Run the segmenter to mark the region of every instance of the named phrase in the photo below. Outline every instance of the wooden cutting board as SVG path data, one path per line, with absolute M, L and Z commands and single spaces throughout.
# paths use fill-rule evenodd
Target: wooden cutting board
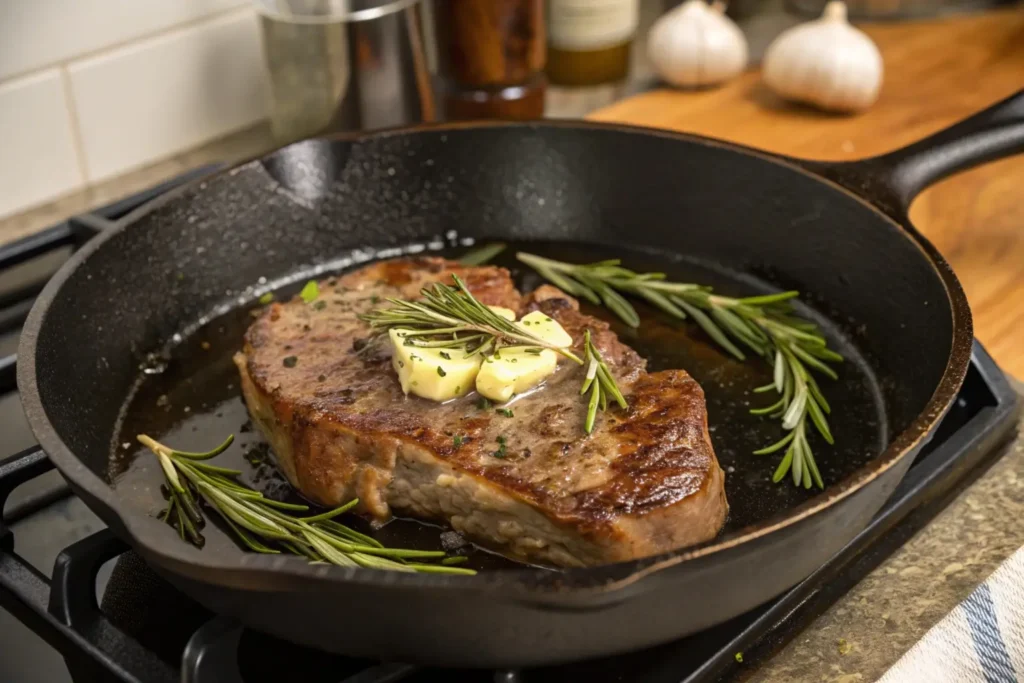
M 1024 88 L 1024 5 L 1014 9 L 928 21 L 861 26 L 878 44 L 885 62 L 885 81 L 879 101 L 869 110 L 857 116 L 834 116 L 780 102 L 761 83 L 756 69 L 717 89 L 698 92 L 656 90 L 630 98 L 598 111 L 589 118 L 699 133 L 793 156 L 829 160 L 848 160 L 882 153 L 917 140 Z M 915 202 L 910 215 L 914 223 L 951 262 L 965 288 L 974 313 L 976 334 L 1005 370 L 1024 379 L 1024 154 L 952 177 L 925 191 Z

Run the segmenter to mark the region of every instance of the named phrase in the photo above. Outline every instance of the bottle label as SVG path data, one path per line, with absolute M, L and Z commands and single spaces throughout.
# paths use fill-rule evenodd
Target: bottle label
M 636 32 L 639 22 L 639 0 L 549 0 L 548 28 L 550 44 L 555 48 L 581 51 L 607 48 L 627 42 Z

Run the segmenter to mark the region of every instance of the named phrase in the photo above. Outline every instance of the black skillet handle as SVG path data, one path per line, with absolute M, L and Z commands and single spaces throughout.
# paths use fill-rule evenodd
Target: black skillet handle
M 975 166 L 1024 151 L 1024 89 L 1016 94 L 952 126 L 908 146 L 882 155 L 848 163 L 810 164 L 811 169 L 858 194 L 896 218 L 905 219 L 911 202 L 923 189 L 948 176 Z

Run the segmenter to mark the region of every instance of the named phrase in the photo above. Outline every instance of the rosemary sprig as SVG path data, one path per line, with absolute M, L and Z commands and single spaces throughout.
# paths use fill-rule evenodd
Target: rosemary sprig
M 755 389 L 759 393 L 775 390 L 779 399 L 770 406 L 750 410 L 754 414 L 781 418 L 783 427 L 788 433 L 777 442 L 754 453 L 769 454 L 785 449 L 784 455 L 773 475 L 773 481 L 778 482 L 790 472 L 795 485 L 825 487 L 807 438 L 808 419 L 829 445 L 834 442 L 826 417 L 831 410 L 810 370 L 816 371 L 832 379 L 838 378 L 827 362 L 842 362 L 842 356 L 828 348 L 826 340 L 815 324 L 795 316 L 792 305 L 799 292 L 790 291 L 760 296 L 733 298 L 714 294 L 711 288 L 697 284 L 667 282 L 663 273 L 638 273 L 622 267 L 617 259 L 582 265 L 571 264 L 520 252 L 516 258 L 534 268 L 543 277 L 568 293 L 609 308 L 628 325 L 635 327 L 641 322 L 634 308 L 622 293 L 640 298 L 668 314 L 680 319 L 691 317 L 713 340 L 738 359 L 745 359 L 744 347 L 774 365 L 773 383 Z
M 591 334 L 589 328 L 585 333 L 584 345 L 587 368 L 584 382 L 580 391 L 581 396 L 590 391 L 590 395 L 585 423 L 585 431 L 589 435 L 593 430 L 597 412 L 599 408 L 603 411 L 607 409 L 609 394 L 621 408 L 627 409 L 628 405 L 603 359 L 591 340 Z
M 205 522 L 200 501 L 217 512 L 240 541 L 252 551 L 268 554 L 286 553 L 303 556 L 312 562 L 325 562 L 342 566 L 358 566 L 398 571 L 458 574 L 476 574 L 473 570 L 442 564 L 425 564 L 421 562 L 447 559 L 445 552 L 385 548 L 379 542 L 336 521 L 336 517 L 350 510 L 359 502 L 357 498 L 337 508 L 315 515 L 299 515 L 309 511 L 309 506 L 282 502 L 264 497 L 262 493 L 239 483 L 236 478 L 241 471 L 213 465 L 205 462 L 226 450 L 234 440 L 230 435 L 220 446 L 206 453 L 193 453 L 172 449 L 146 435 L 139 435 L 136 439 L 156 455 L 165 475 L 168 505 L 159 517 L 177 530 L 181 538 L 201 548 L 206 541 L 201 532 Z
M 458 276 L 453 275 L 454 286 L 439 283 L 421 290 L 422 301 L 413 301 L 391 298 L 387 300 L 392 306 L 384 309 L 376 309 L 358 317 L 373 328 L 382 331 L 397 328 L 412 330 L 404 335 L 406 345 L 430 348 L 460 348 L 470 355 L 489 355 L 504 347 L 512 346 L 551 349 L 581 365 L 583 361 L 568 348 L 558 346 L 502 317 L 476 299 Z
M 422 302 L 389 298 L 390 308 L 373 310 L 358 317 L 373 328 L 383 331 L 395 328 L 410 330 L 402 333 L 406 345 L 429 348 L 459 348 L 469 355 L 481 354 L 486 357 L 498 354 L 502 348 L 517 348 L 529 350 L 550 349 L 588 368 L 581 395 L 593 386 L 585 426 L 586 434 L 592 433 L 598 403 L 604 410 L 607 404 L 606 394 L 610 394 L 624 410 L 628 405 L 608 368 L 591 342 L 588 329 L 584 342 L 586 361 L 582 360 L 567 347 L 556 346 L 538 335 L 502 317 L 476 299 L 458 276 L 453 275 L 454 285 L 437 284 L 421 290 Z

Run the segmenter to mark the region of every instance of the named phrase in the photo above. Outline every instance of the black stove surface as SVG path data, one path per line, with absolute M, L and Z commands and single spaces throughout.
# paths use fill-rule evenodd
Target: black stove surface
M 454 671 L 351 659 L 309 650 L 241 627 L 206 611 L 161 580 L 71 493 L 33 441 L 21 413 L 14 380 L 16 336 L 34 298 L 58 266 L 76 248 L 134 208 L 183 181 L 213 169 L 206 168 L 0 249 L 0 457 L 15 453 L 0 463 L 0 505 L 6 500 L 0 536 L 0 681 L 95 681 L 217 683 L 299 680 L 309 683 L 381 683 L 395 681 L 517 681 L 533 683 L 573 680 L 600 681 L 704 682 L 736 679 L 773 653 L 899 547 L 1002 454 L 1015 428 L 1016 395 L 985 350 L 976 343 L 969 375 L 954 405 L 891 499 L 868 528 L 814 575 L 772 602 L 698 635 L 641 652 L 561 666 L 515 671 Z M 37 568 L 54 567 L 49 577 Z

